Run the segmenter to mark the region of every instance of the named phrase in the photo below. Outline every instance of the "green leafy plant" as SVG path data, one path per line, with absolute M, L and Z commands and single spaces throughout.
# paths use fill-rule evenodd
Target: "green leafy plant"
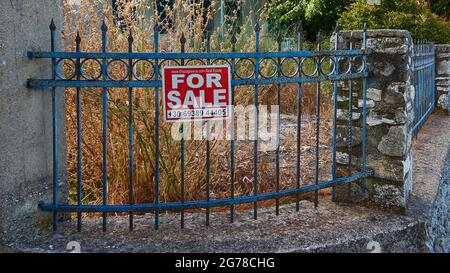
M 450 26 L 442 19 L 432 13 L 430 9 L 421 2 L 414 0 L 403 0 L 389 1 L 385 0 L 381 2 L 381 5 L 372 5 L 367 3 L 367 0 L 357 0 L 348 7 L 341 15 L 339 21 L 345 29 L 360 29 L 363 23 L 367 23 L 370 28 L 375 29 L 405 29 L 410 31 L 414 39 L 424 39 L 440 43 L 446 43 L 450 42 Z
M 284 34 L 295 32 L 300 22 L 302 23 L 308 40 L 313 41 L 317 32 L 320 30 L 327 32 L 333 29 L 340 13 L 344 11 L 346 6 L 354 0 L 337 0 L 333 1 L 321 0 L 277 0 L 275 1 L 268 1 L 265 7 L 269 23 L 269 27 L 272 31 L 281 32 Z
M 432 11 L 446 19 L 446 21 L 450 21 L 450 0 L 430 0 L 429 3 L 432 10 Z

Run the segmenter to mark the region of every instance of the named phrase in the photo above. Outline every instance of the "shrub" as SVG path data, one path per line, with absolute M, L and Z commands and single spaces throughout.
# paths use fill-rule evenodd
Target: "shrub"
M 433 12 L 443 17 L 448 21 L 450 20 L 450 0 L 432 0 L 434 1 L 430 1 L 430 6 Z
M 339 21 L 345 29 L 360 29 L 365 21 L 371 29 L 405 29 L 410 31 L 414 39 L 424 39 L 440 43 L 450 43 L 450 26 L 442 19 L 435 15 L 422 3 L 415 0 L 410 0 L 382 1 L 380 5 L 369 5 L 366 0 L 358 0 L 353 3 L 343 12 Z
M 300 22 L 302 23 L 308 40 L 313 41 L 317 32 L 320 30 L 327 32 L 331 31 L 334 27 L 340 13 L 342 13 L 347 5 L 354 1 L 350 0 L 337 0 L 333 1 L 319 0 L 278 0 L 274 1 L 268 1 L 265 7 L 268 18 L 270 30 L 274 32 L 282 32 L 283 34 L 295 32 Z

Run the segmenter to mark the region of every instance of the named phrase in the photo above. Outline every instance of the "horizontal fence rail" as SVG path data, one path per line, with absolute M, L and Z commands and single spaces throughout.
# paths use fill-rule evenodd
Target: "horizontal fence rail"
M 429 116 L 433 111 L 435 107 L 435 44 L 421 41 L 416 41 L 413 54 L 413 62 L 415 101 L 414 109 L 415 117 L 413 129 L 413 136 L 417 136 L 419 129 L 426 121 Z
M 235 71 L 236 78 L 232 82 L 232 86 L 263 84 L 292 83 L 305 82 L 317 82 L 331 80 L 357 79 L 368 76 L 363 66 L 356 71 L 349 69 L 335 73 L 336 62 L 342 62 L 342 58 L 351 63 L 351 58 L 362 58 L 370 54 L 369 50 L 359 49 L 361 50 L 344 50 L 312 52 L 308 51 L 288 52 L 270 52 L 250 53 L 232 52 L 210 53 L 161 53 L 157 54 L 145 53 L 103 53 L 51 52 L 27 52 L 28 58 L 41 58 L 56 59 L 55 80 L 37 79 L 30 79 L 27 83 L 28 87 L 35 89 L 53 87 L 140 87 L 161 87 L 161 79 L 152 80 L 153 74 L 148 75 L 144 78 L 137 77 L 133 71 L 134 65 L 144 62 L 155 69 L 154 59 L 160 60 L 160 69 L 164 64 L 164 62 L 170 60 L 173 64 L 180 65 L 180 59 L 184 59 L 186 66 L 195 61 L 205 65 L 205 60 L 210 60 L 210 64 L 221 64 L 225 63 L 231 66 L 232 59 L 251 62 L 254 68 L 256 59 L 267 60 L 274 60 L 278 58 L 283 58 L 280 67 L 285 62 L 292 60 L 296 66 L 289 74 L 279 67 L 280 76 L 276 72 L 266 76 L 259 71 L 259 78 L 252 75 L 244 76 Z M 102 61 L 106 62 L 106 70 L 111 64 L 119 62 L 126 67 L 127 73 L 121 78 L 115 78 L 106 72 L 106 79 L 102 81 L 103 70 Z M 82 59 L 80 65 L 81 79 L 77 79 L 76 71 L 67 76 L 61 75 L 61 67 L 58 65 L 64 61 L 68 61 L 75 67 L 77 58 Z M 93 61 L 98 65 L 100 73 L 93 77 L 89 77 L 83 73 L 83 65 L 89 61 Z M 303 67 L 309 59 L 313 60 L 317 68 L 311 73 L 304 72 Z M 332 70 L 318 75 L 318 71 L 325 62 L 331 62 Z M 127 80 L 130 75 L 135 79 Z M 127 63 L 131 60 L 131 66 Z M 236 66 L 240 65 L 237 61 Z
M 102 228 L 106 231 L 108 213 L 129 213 L 129 229 L 134 229 L 134 213 L 153 212 L 155 229 L 160 226 L 160 212 L 169 210 L 181 212 L 181 227 L 184 227 L 185 209 L 205 209 L 206 225 L 210 224 L 210 207 L 230 207 L 230 221 L 234 222 L 235 206 L 241 204 L 253 204 L 253 215 L 257 218 L 257 201 L 275 200 L 277 216 L 279 214 L 280 198 L 291 196 L 295 198 L 297 212 L 299 208 L 300 194 L 314 192 L 314 205 L 318 207 L 318 190 L 363 180 L 371 173 L 365 164 L 366 103 L 367 56 L 372 53 L 366 49 L 366 29 L 364 29 L 361 49 L 357 49 L 352 41 L 347 50 L 338 49 L 338 38 L 332 50 L 322 50 L 320 45 L 321 39 L 319 32 L 315 51 L 302 50 L 302 31 L 300 27 L 296 35 L 297 50 L 282 52 L 282 40 L 277 38 L 278 52 L 260 52 L 260 26 L 255 26 L 255 52 L 236 52 L 236 36 L 231 37 L 231 52 L 211 52 L 209 32 L 205 36 L 205 53 L 185 53 L 186 38 L 182 34 L 179 41 L 181 48 L 181 53 L 162 53 L 159 49 L 159 28 L 155 25 L 153 37 L 154 53 L 133 52 L 134 39 L 130 32 L 128 39 L 128 52 L 115 53 L 107 52 L 107 25 L 103 22 L 102 28 L 101 52 L 80 52 L 81 36 L 77 34 L 75 52 L 55 51 L 55 26 L 52 20 L 51 26 L 51 52 L 27 52 L 28 58 L 45 58 L 51 60 L 52 74 L 51 79 L 29 79 L 27 83 L 30 89 L 52 89 L 53 131 L 53 202 L 39 204 L 40 209 L 53 213 L 53 229 L 57 228 L 57 214 L 61 212 L 77 212 L 77 228 L 81 231 L 82 213 L 102 212 Z M 248 86 L 253 91 L 253 105 L 256 110 L 252 144 L 253 149 L 252 194 L 239 196 L 235 188 L 236 165 L 236 142 L 233 137 L 228 142 L 230 148 L 228 198 L 215 198 L 211 194 L 211 168 L 210 163 L 212 142 L 207 138 L 204 164 L 204 200 L 187 200 L 186 175 L 186 154 L 185 123 L 180 123 L 181 140 L 174 150 L 179 149 L 180 161 L 180 178 L 176 185 L 180 190 L 179 202 L 163 202 L 160 197 L 161 185 L 161 146 L 160 142 L 162 86 L 161 69 L 165 66 L 214 65 L 212 64 L 228 65 L 231 70 L 231 83 L 232 105 L 240 86 Z M 258 109 L 262 85 L 275 86 L 276 97 L 274 105 L 280 106 L 281 84 L 294 84 L 296 91 L 296 96 L 295 161 L 295 188 L 281 189 L 280 167 L 282 154 L 279 140 L 275 152 L 275 191 L 263 192 L 259 191 L 259 159 Z M 128 93 L 127 111 L 129 175 L 128 188 L 129 204 L 109 204 L 108 199 L 108 147 L 109 93 L 109 88 L 126 88 Z M 101 88 L 101 101 L 102 175 L 101 182 L 102 204 L 83 204 L 83 143 L 81 135 L 83 130 L 82 116 L 83 110 L 81 96 L 85 88 Z M 137 88 L 152 88 L 154 97 L 154 119 L 146 121 L 152 124 L 153 137 L 151 149 L 155 151 L 153 160 L 155 172 L 151 183 L 154 190 L 151 203 L 136 203 L 134 196 L 135 187 L 134 172 L 136 126 L 134 119 L 133 96 L 138 92 Z M 76 88 L 77 167 L 75 204 L 67 204 L 59 202 L 58 115 L 57 87 Z M 338 87 L 339 80 L 349 86 L 350 99 L 356 91 L 363 101 L 361 112 L 363 118 L 360 169 L 339 177 L 336 173 L 336 150 Z M 315 100 L 314 131 L 314 170 L 312 184 L 304 184 L 301 177 L 302 107 L 303 83 L 311 83 L 314 87 Z M 321 123 L 323 117 L 320 108 L 321 97 L 325 93 L 323 82 L 330 82 L 332 97 L 332 133 L 331 137 L 332 167 L 330 179 L 322 179 L 319 174 Z M 352 154 L 352 122 L 353 108 L 350 103 L 347 127 L 347 144 Z M 125 68 L 126 72 L 117 77 L 108 71 L 116 63 Z M 136 73 L 136 65 L 144 62 L 150 69 L 143 75 Z M 83 71 L 86 64 L 97 66 L 96 75 L 89 75 Z M 238 68 L 245 61 L 251 74 L 241 75 Z M 274 68 L 270 73 L 264 72 L 263 67 L 270 62 Z M 233 122 L 229 129 L 232 137 L 236 129 Z M 293 64 L 288 70 L 283 64 L 289 61 Z M 278 122 L 277 139 L 280 139 L 280 126 Z M 70 66 L 67 72 L 63 64 Z M 308 61 L 310 72 L 305 68 Z M 339 27 L 335 33 L 339 38 Z M 354 81 L 362 84 L 351 85 Z M 352 160 L 348 162 L 351 170 Z

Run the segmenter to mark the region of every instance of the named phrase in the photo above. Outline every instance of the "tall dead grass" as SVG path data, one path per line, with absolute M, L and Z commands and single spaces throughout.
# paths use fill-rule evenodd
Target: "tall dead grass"
M 150 13 L 149 1 L 125 1 L 117 12 L 123 20 L 122 28 L 114 19 L 112 8 L 105 1 L 93 0 L 82 0 L 78 9 L 65 2 L 64 7 L 65 20 L 62 34 L 66 51 L 74 51 L 76 32 L 81 34 L 81 51 L 97 52 L 101 50 L 101 25 L 103 18 L 109 27 L 107 35 L 107 51 L 112 52 L 126 52 L 128 48 L 128 36 L 131 30 L 134 39 L 133 52 L 154 52 L 153 29 L 155 18 Z M 155 193 L 155 93 L 153 88 L 134 88 L 133 92 L 134 152 L 134 199 L 136 203 L 153 202 Z M 128 146 L 128 101 L 127 88 L 108 89 L 108 148 L 107 152 L 108 166 L 108 204 L 128 203 L 129 182 L 130 178 Z M 99 204 L 102 199 L 102 113 L 101 88 L 82 88 L 82 150 L 83 204 Z M 202 1 L 197 2 L 175 0 L 173 10 L 166 6 L 167 18 L 159 24 L 164 31 L 160 38 L 160 52 L 179 52 L 181 33 L 187 38 L 186 52 L 205 51 L 204 35 L 208 22 L 216 12 L 214 0 L 210 8 L 203 8 Z M 160 202 L 179 201 L 181 197 L 180 186 L 181 161 L 180 142 L 171 138 L 171 124 L 163 123 L 160 115 Z M 185 171 L 185 200 L 204 200 L 206 183 L 205 140 L 186 141 Z M 229 172 L 230 148 L 228 142 L 212 141 L 211 146 L 211 180 L 213 197 L 229 197 L 230 179 Z M 77 156 L 76 89 L 68 88 L 65 93 L 67 114 L 67 164 L 72 200 L 76 200 Z M 236 174 L 235 181 L 236 195 L 252 194 L 252 152 L 248 143 L 238 143 L 236 149 Z M 310 149 L 314 144 L 314 123 L 306 117 L 302 124 L 302 165 L 306 166 L 302 178 L 304 184 L 312 183 L 310 166 L 312 165 L 313 154 Z M 274 154 L 260 155 L 258 191 L 274 191 Z M 295 179 L 294 146 L 292 136 L 282 146 L 282 160 L 289 162 L 282 169 L 283 188 L 293 187 Z M 297 110 L 296 85 L 283 85 L 281 99 L 281 112 L 287 114 L 295 114 Z M 322 120 L 320 146 L 329 146 L 330 110 L 330 98 L 324 95 L 321 102 Z M 237 36 L 238 51 L 253 51 L 255 38 L 251 30 L 252 23 L 249 19 Z M 302 114 L 307 117 L 315 113 L 315 87 L 311 84 L 303 84 Z M 253 87 L 237 87 L 236 92 L 236 105 L 253 104 Z M 230 39 L 222 39 L 217 31 L 211 35 L 211 51 L 231 51 Z M 276 96 L 275 86 L 266 86 L 258 98 L 260 104 L 274 105 Z M 83 71 L 86 75 L 97 76 L 100 68 L 93 62 L 86 65 Z M 325 151 L 321 156 L 321 175 L 326 176 L 330 155 Z M 153 75 L 152 67 L 144 65 L 136 66 L 136 75 Z M 126 68 L 120 65 L 114 65 L 109 72 L 119 78 L 126 74 Z M 275 50 L 277 45 L 273 42 L 266 50 Z M 67 63 L 64 68 L 67 73 L 73 68 Z M 125 23 L 127 31 L 122 31 Z M 229 22 L 236 18 L 227 18 Z M 169 65 L 174 63 L 164 62 Z

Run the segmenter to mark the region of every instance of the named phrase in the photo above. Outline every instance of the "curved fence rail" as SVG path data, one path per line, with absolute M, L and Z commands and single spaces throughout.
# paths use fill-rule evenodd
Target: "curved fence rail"
M 53 129 L 53 165 L 54 169 L 52 202 L 40 204 L 40 208 L 45 211 L 53 212 L 53 228 L 57 227 L 57 213 L 62 212 L 77 212 L 78 230 L 81 230 L 82 213 L 91 212 L 101 212 L 103 216 L 103 231 L 107 226 L 107 213 L 129 213 L 130 229 L 133 229 L 133 212 L 154 212 L 155 228 L 159 227 L 161 211 L 170 210 L 181 211 L 181 226 L 184 227 L 184 210 L 195 208 L 206 208 L 206 224 L 209 225 L 210 207 L 228 206 L 230 210 L 230 221 L 234 220 L 235 204 L 253 203 L 254 218 L 257 218 L 257 202 L 267 200 L 276 200 L 276 213 L 279 213 L 280 198 L 288 196 L 296 197 L 297 211 L 299 207 L 299 195 L 308 192 L 315 192 L 314 203 L 318 206 L 318 190 L 326 188 L 331 188 L 339 184 L 356 182 L 365 178 L 369 173 L 365 164 L 365 147 L 366 83 L 367 73 L 366 58 L 370 53 L 366 48 L 366 30 L 361 49 L 353 49 L 354 45 L 350 45 L 350 49 L 344 50 L 338 49 L 337 42 L 333 50 L 321 50 L 319 37 L 316 51 L 302 51 L 302 36 L 301 29 L 296 36 L 297 49 L 293 51 L 281 52 L 280 38 L 278 41 L 279 52 L 260 52 L 259 43 L 260 28 L 255 26 L 255 52 L 236 52 L 236 38 L 231 36 L 232 52 L 210 52 L 209 34 L 205 39 L 205 53 L 184 53 L 185 37 L 180 38 L 181 53 L 159 53 L 159 29 L 155 27 L 153 36 L 154 52 L 150 53 L 133 52 L 133 38 L 131 33 L 128 38 L 128 52 L 114 53 L 106 51 L 107 26 L 102 24 L 102 52 L 80 52 L 81 39 L 79 34 L 76 39 L 76 52 L 55 51 L 55 24 L 50 24 L 51 36 L 51 52 L 27 52 L 28 58 L 43 58 L 51 60 L 53 73 L 51 79 L 28 79 L 28 86 L 33 89 L 52 89 Z M 236 145 L 234 138 L 229 139 L 230 151 L 228 197 L 214 199 L 210 192 L 210 167 L 209 162 L 211 150 L 210 141 L 206 141 L 205 174 L 205 200 L 186 200 L 185 177 L 185 140 L 182 136 L 178 148 L 181 154 L 180 179 L 177 184 L 180 188 L 180 197 L 178 202 L 162 202 L 160 198 L 160 145 L 159 140 L 161 117 L 160 113 L 161 95 L 161 68 L 167 65 L 184 65 L 225 64 L 231 68 L 231 84 L 233 100 L 238 86 L 251 86 L 254 97 L 253 105 L 256 110 L 255 122 L 258 123 L 259 92 L 262 85 L 271 85 L 275 87 L 277 98 L 274 105 L 280 105 L 281 84 L 292 84 L 296 87 L 297 119 L 295 130 L 296 145 L 294 161 L 296 174 L 295 186 L 290 189 L 280 189 L 280 159 L 281 149 L 278 141 L 275 153 L 275 191 L 260 192 L 258 186 L 259 157 L 258 148 L 259 143 L 258 126 L 254 126 L 253 153 L 253 163 L 252 194 L 238 196 L 234 189 L 236 165 L 235 157 Z M 152 88 L 154 95 L 154 129 L 155 171 L 153 180 L 154 194 L 152 203 L 139 204 L 135 202 L 133 195 L 135 181 L 131 174 L 129 182 L 129 204 L 108 204 L 108 106 L 109 102 L 107 88 L 128 88 L 128 128 L 129 162 L 128 171 L 132 174 L 135 170 L 133 144 L 134 139 L 133 102 L 132 97 L 137 88 Z M 81 133 L 82 129 L 82 105 L 80 95 L 86 87 L 101 88 L 102 116 L 103 161 L 101 162 L 103 175 L 101 187 L 103 199 L 101 204 L 83 204 L 82 149 Z M 342 177 L 336 177 L 336 125 L 339 82 L 361 81 L 360 89 L 350 87 L 348 91 L 351 98 L 356 91 L 363 101 L 362 113 L 363 117 L 362 130 L 361 165 L 359 170 Z M 77 96 L 77 169 L 76 204 L 59 204 L 58 157 L 58 113 L 59 109 L 57 97 L 58 87 L 69 87 L 76 88 Z M 302 114 L 301 103 L 303 83 L 309 83 L 314 86 L 316 105 L 315 116 L 313 118 L 315 143 L 313 150 L 315 154 L 312 184 L 305 184 L 300 177 L 301 161 L 301 122 Z M 321 94 L 331 90 L 333 102 L 331 140 L 332 167 L 329 179 L 322 179 L 319 175 L 319 168 L 321 117 L 320 106 Z M 121 65 L 127 71 L 119 77 L 108 72 L 113 65 Z M 348 116 L 347 132 L 351 134 L 353 110 L 350 105 Z M 83 67 L 88 65 L 98 67 L 96 75 L 88 75 Z M 145 64 L 149 69 L 147 73 L 137 74 L 135 67 L 139 64 Z M 252 72 L 243 76 L 238 69 L 245 62 L 246 70 Z M 322 82 L 331 82 L 326 91 L 323 87 Z M 63 70 L 62 63 L 70 66 L 69 72 Z M 233 137 L 235 128 L 233 124 L 229 129 Z M 347 145 L 352 146 L 352 138 L 350 134 Z M 263 68 L 269 64 L 273 66 L 272 70 Z M 277 140 L 280 136 L 279 126 L 277 132 Z M 288 61 L 291 65 L 285 66 Z M 182 124 L 180 130 L 183 134 Z

